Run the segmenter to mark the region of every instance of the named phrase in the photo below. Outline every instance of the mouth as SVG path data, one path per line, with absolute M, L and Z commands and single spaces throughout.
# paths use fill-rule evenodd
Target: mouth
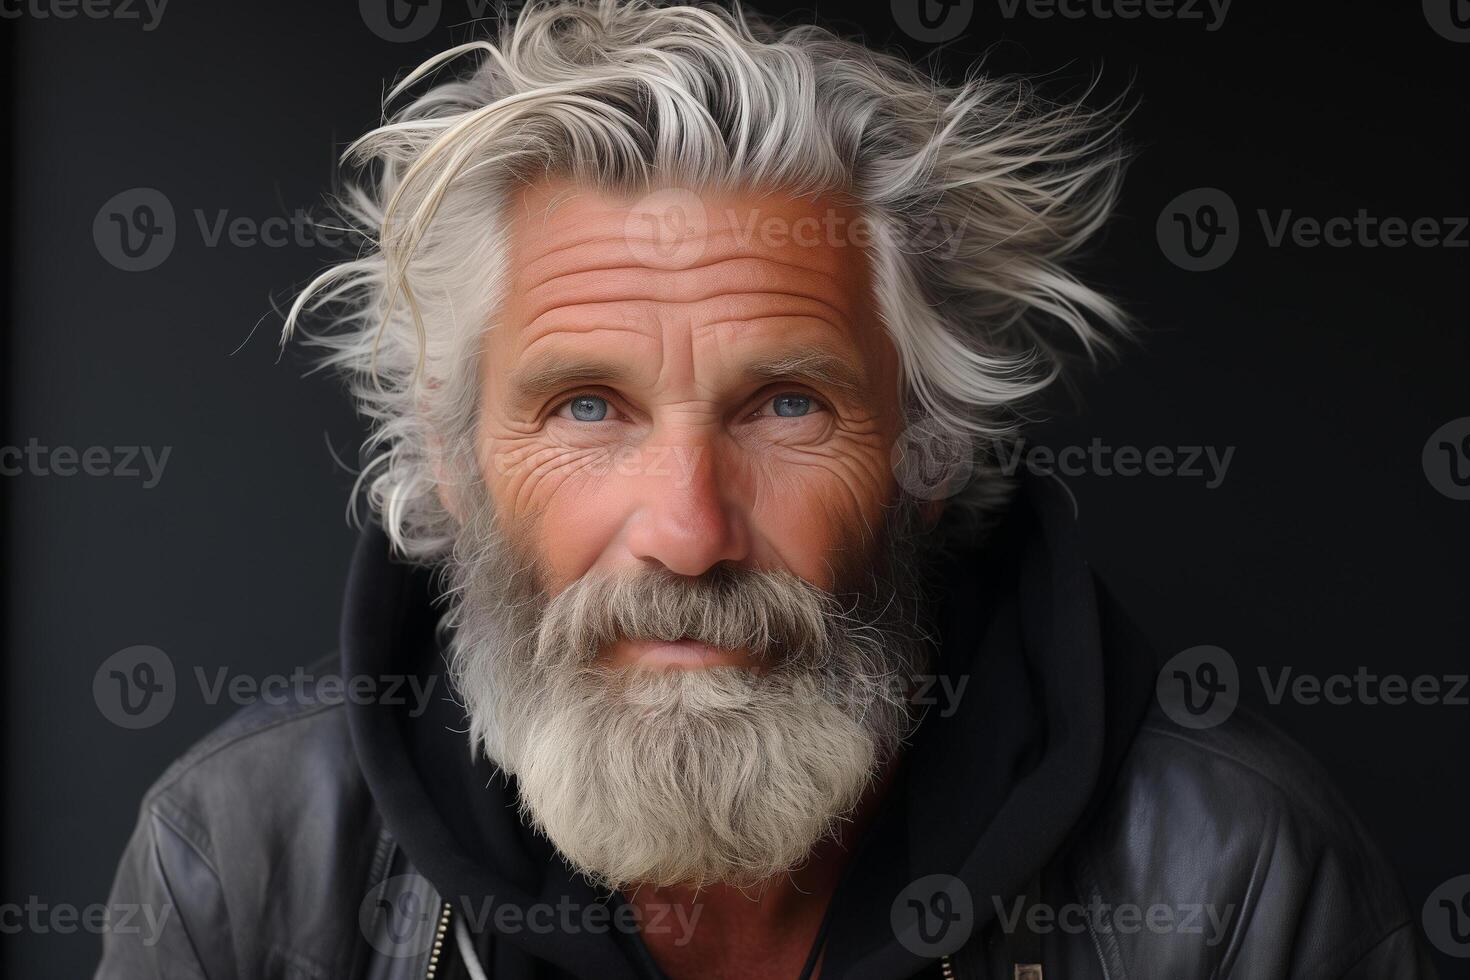
M 633 666 L 670 669 L 697 669 L 722 666 L 753 667 L 756 660 L 746 651 L 724 649 L 686 638 L 672 641 L 652 639 L 624 639 L 617 641 L 605 651 L 607 662 L 614 666 Z

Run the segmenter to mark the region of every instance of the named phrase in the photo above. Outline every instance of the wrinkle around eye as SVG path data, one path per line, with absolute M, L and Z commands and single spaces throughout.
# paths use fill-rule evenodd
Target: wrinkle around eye
M 806 460 L 787 459 L 778 465 L 769 467 L 755 466 L 751 507 L 757 511 L 769 508 L 787 508 L 793 500 L 809 501 L 818 518 L 840 526 L 849 522 L 856 516 L 869 526 L 878 519 L 878 511 L 870 512 L 874 502 L 884 500 L 888 490 L 884 478 L 884 470 L 875 457 L 864 457 L 871 465 L 847 453 L 811 452 L 801 451 Z
M 570 481 L 583 474 L 595 475 L 595 468 L 609 459 L 605 448 L 597 446 L 583 447 L 541 446 L 530 448 L 529 457 L 523 465 L 514 467 L 506 476 L 509 481 L 515 514 L 539 512 L 549 506 Z M 556 484 L 548 489 L 546 485 L 548 480 L 555 480 Z

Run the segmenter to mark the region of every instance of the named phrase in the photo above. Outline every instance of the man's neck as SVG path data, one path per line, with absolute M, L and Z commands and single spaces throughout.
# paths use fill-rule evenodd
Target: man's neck
M 673 980 L 797 980 L 818 935 L 825 914 L 853 850 L 871 822 L 892 778 L 891 765 L 870 789 L 834 837 L 819 842 L 803 866 L 749 888 L 721 885 L 706 886 L 632 887 L 623 890 L 625 900 L 637 908 L 642 939 L 658 966 Z

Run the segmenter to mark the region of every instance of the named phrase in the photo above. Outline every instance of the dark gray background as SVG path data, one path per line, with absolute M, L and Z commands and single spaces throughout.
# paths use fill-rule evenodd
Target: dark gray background
M 965 34 L 938 50 L 904 37 L 887 8 L 831 10 L 870 37 L 955 69 L 988 48 L 994 69 L 1047 73 L 1062 92 L 1102 68 L 1104 97 L 1132 79 L 1142 103 L 1128 130 L 1141 149 L 1118 220 L 1092 259 L 1091 278 L 1113 285 L 1150 329 L 1144 346 L 1081 387 L 1080 415 L 1045 427 L 1048 443 L 1236 447 L 1234 462 L 1218 490 L 1181 477 L 1072 478 L 1094 562 L 1143 621 L 1165 655 L 1205 642 L 1229 649 L 1246 676 L 1245 697 L 1322 759 L 1398 866 L 1414 910 L 1441 881 L 1470 871 L 1465 782 L 1470 708 L 1265 704 L 1255 667 L 1445 675 L 1470 670 L 1469 504 L 1432 488 L 1419 459 L 1431 431 L 1469 413 L 1465 248 L 1268 248 L 1254 211 L 1436 218 L 1470 214 L 1463 140 L 1470 47 L 1435 34 L 1417 3 L 1313 5 L 1236 1 L 1218 31 L 1197 21 L 1005 18 L 994 0 L 979 5 Z M 326 247 L 205 246 L 194 211 L 260 220 L 318 208 L 337 147 L 375 121 L 383 81 L 472 28 L 465 0 L 447 0 L 437 27 L 419 42 L 390 44 L 367 29 L 356 3 L 174 1 L 153 30 L 123 19 L 12 19 L 10 222 L 2 445 L 173 447 L 162 481 L 34 474 L 3 478 L 5 548 L 4 865 L 0 902 L 102 902 L 142 792 L 170 760 L 234 709 L 202 701 L 193 668 L 257 677 L 308 663 L 331 651 L 351 531 L 343 517 L 352 478 L 332 457 L 355 460 L 359 428 L 333 379 L 306 376 L 302 355 L 278 356 L 273 304 L 332 258 Z M 163 723 L 126 732 L 103 718 L 90 694 L 94 671 L 113 652 L 140 643 L 165 649 L 181 673 L 179 701 Z M 1223 269 L 1191 274 L 1168 262 L 1154 236 L 1159 211 L 1180 192 L 1205 185 L 1225 189 L 1242 212 L 1242 244 Z M 93 218 L 112 195 L 138 186 L 160 189 L 175 208 L 178 242 L 159 268 L 129 274 L 107 264 L 92 241 Z M 85 976 L 100 948 L 92 935 L 8 935 L 0 968 L 5 977 Z

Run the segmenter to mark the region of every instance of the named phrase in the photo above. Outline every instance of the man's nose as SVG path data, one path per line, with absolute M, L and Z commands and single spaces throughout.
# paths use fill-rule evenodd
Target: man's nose
M 629 524 L 626 541 L 633 556 L 641 561 L 656 563 L 674 573 L 690 577 L 703 574 L 722 561 L 739 562 L 749 557 L 750 535 L 744 514 L 727 492 L 729 481 L 722 481 L 722 467 L 713 447 L 707 440 L 645 450 L 654 459 L 662 457 L 661 465 L 648 467 L 640 479 L 639 509 Z

